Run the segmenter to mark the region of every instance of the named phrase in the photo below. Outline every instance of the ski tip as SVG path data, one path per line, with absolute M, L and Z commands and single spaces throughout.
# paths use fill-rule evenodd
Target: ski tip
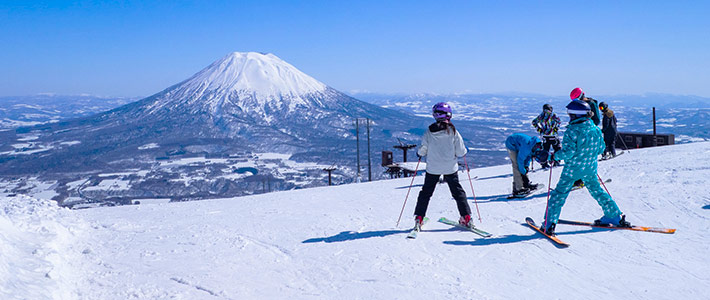
M 676 230 L 677 229 L 661 228 L 642 227 L 638 227 L 640 228 L 644 231 L 648 231 L 652 232 L 668 234 L 674 234 Z
M 564 242 L 555 236 L 551 236 L 546 234 L 539 229 L 537 225 L 531 217 L 526 217 L 526 221 L 527 225 L 537 232 L 538 232 L 544 236 L 548 239 L 553 242 L 554 245 L 558 248 L 566 248 L 570 246 L 570 245 Z

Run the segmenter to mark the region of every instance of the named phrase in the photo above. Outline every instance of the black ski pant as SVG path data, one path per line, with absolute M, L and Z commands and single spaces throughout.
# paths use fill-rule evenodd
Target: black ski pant
M 458 210 L 461 216 L 470 215 L 471 213 L 470 207 L 467 201 L 467 197 L 465 192 L 459 181 L 458 172 L 452 173 L 454 174 L 443 175 L 446 182 L 447 183 L 452 196 L 456 202 Z M 441 175 L 426 173 L 423 187 L 419 194 L 414 214 L 417 216 L 425 216 L 431 198 Z
M 561 147 L 560 142 L 557 136 L 543 136 L 543 149 L 544 151 L 549 153 L 550 147 L 554 148 L 554 152 L 560 151 Z
M 616 133 L 614 133 L 614 135 L 609 134 L 605 134 L 604 137 L 606 148 L 604 153 L 607 154 L 611 154 L 612 156 L 616 156 L 615 145 L 615 141 Z

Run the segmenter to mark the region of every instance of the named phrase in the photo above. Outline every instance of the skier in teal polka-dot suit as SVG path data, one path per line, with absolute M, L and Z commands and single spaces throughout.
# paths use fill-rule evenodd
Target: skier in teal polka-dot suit
M 563 137 L 562 149 L 556 152 L 553 159 L 557 161 L 564 160 L 564 168 L 557 185 L 551 194 L 548 205 L 547 214 L 542 229 L 554 235 L 554 228 L 558 220 L 562 207 L 576 180 L 581 179 L 591 195 L 603 209 L 604 217 L 596 221 L 604 224 L 623 225 L 625 221 L 622 217 L 622 213 L 611 197 L 600 185 L 597 175 L 597 157 L 605 150 L 605 145 L 601 131 L 590 119 L 590 106 L 582 101 L 574 100 L 567 106 L 570 122 Z

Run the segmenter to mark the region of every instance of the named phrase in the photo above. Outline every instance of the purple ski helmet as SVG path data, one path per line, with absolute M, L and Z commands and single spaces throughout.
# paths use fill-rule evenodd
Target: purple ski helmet
M 445 102 L 440 102 L 436 104 L 435 104 L 432 109 L 433 113 L 433 117 L 438 121 L 447 121 L 451 119 L 452 115 L 452 110 L 450 106 Z

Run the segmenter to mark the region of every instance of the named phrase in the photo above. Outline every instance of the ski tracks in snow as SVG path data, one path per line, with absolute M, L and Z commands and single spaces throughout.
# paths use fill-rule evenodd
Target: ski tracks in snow
M 151 209 L 131 207 L 120 213 L 100 216 L 92 221 L 96 247 L 91 252 L 95 265 L 92 283 L 94 287 L 86 292 L 93 297 L 104 299 L 152 298 L 186 298 L 199 299 L 210 297 L 229 299 L 272 298 L 287 294 L 319 295 L 319 289 L 307 279 L 318 262 L 304 262 L 297 248 L 284 246 L 281 230 L 253 222 L 246 224 L 234 222 L 234 215 L 188 210 L 170 210 L 178 204 L 170 204 L 161 208 Z M 132 219 L 133 212 L 129 210 L 140 210 L 146 218 Z M 209 215 L 210 222 L 194 221 Z M 102 290 L 116 291 L 116 294 L 96 293 Z

